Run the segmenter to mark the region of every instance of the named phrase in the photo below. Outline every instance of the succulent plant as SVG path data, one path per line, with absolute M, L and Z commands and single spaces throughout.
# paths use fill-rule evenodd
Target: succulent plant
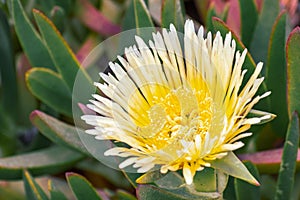
M 202 0 L 63 0 L 0 0 L 0 175 L 0 199 L 79 199 L 289 199 L 299 199 L 300 181 L 298 170 L 300 159 L 297 155 L 299 150 L 300 72 L 300 36 L 298 2 L 294 0 L 289 1 L 259 0 Z

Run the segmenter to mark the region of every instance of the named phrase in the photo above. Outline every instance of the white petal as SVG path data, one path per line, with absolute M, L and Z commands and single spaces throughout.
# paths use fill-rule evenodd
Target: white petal
M 185 179 L 186 184 L 191 185 L 193 182 L 193 178 L 192 173 L 190 167 L 186 162 L 183 167 L 183 175 Z
M 139 157 L 133 157 L 126 159 L 126 160 L 119 164 L 119 168 L 122 169 L 134 163 L 138 158 Z

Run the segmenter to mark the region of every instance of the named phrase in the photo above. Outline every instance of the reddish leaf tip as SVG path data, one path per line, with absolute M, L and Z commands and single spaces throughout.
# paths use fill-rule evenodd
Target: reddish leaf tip
M 42 114 L 42 112 L 38 110 L 35 110 L 31 112 L 29 117 L 32 122 L 35 118 L 37 116 L 41 114 Z
M 289 35 L 287 41 L 286 47 L 288 47 L 288 43 L 289 44 L 291 39 L 293 35 L 298 33 L 299 35 L 300 33 L 300 27 L 298 26 L 294 28 Z
M 71 177 L 69 176 L 79 175 L 77 173 L 73 172 L 66 172 L 65 174 L 66 178 Z

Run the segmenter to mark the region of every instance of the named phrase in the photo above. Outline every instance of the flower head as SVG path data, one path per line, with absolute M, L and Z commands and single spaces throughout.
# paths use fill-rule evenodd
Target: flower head
M 271 118 L 270 114 L 263 113 L 259 117 L 247 118 L 253 107 L 259 100 L 269 95 L 270 91 L 258 96 L 254 96 L 264 79 L 258 77 L 263 64 L 259 63 L 251 76 L 244 85 L 243 80 L 247 70 L 241 70 L 248 50 L 239 53 L 236 49 L 236 45 L 229 32 L 223 41 L 219 31 L 213 40 L 210 32 L 205 39 L 203 26 L 195 33 L 193 21 L 188 20 L 185 24 L 185 31 L 182 45 L 174 26 L 170 24 L 170 31 L 163 29 L 162 33 L 153 34 L 153 41 L 149 41 L 149 47 L 140 37 L 136 37 L 137 46 L 130 47 L 125 49 L 125 58 L 118 56 L 119 63 L 110 63 L 109 65 L 114 75 L 99 73 L 105 83 L 94 83 L 106 96 L 96 94 L 88 107 L 95 111 L 100 115 L 85 115 L 81 118 L 95 127 L 85 132 L 95 135 L 97 139 L 126 143 L 128 147 L 114 147 L 105 152 L 105 156 L 118 156 L 128 158 L 118 166 L 122 168 L 132 165 L 141 173 L 147 172 L 157 165 L 162 173 L 182 169 L 186 183 L 190 185 L 196 172 L 206 167 L 222 168 L 218 163 L 226 158 L 232 158 L 232 151 L 240 148 L 244 145 L 239 139 L 252 135 L 246 132 L 253 124 L 257 124 L 266 119 Z M 239 177 L 249 181 L 249 174 Z M 235 165 L 238 159 L 234 159 L 231 165 Z

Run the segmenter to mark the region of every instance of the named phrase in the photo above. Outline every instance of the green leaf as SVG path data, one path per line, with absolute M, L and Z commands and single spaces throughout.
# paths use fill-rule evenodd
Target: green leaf
M 259 185 L 259 183 L 257 181 L 251 174 L 247 169 L 243 163 L 236 157 L 234 153 L 230 152 L 229 151 L 228 155 L 221 159 L 219 159 L 212 161 L 211 166 L 222 171 L 226 174 L 230 175 L 236 178 L 238 178 L 255 185 Z
M 255 28 L 258 18 L 258 13 L 254 0 L 239 0 L 240 11 L 241 21 L 241 35 L 242 41 L 246 47 L 249 47 Z
M 19 0 L 10 0 L 11 4 L 11 13 L 13 17 L 14 20 L 16 33 L 25 52 L 32 66 L 37 67 L 42 67 L 49 68 L 53 70 L 55 70 L 55 68 L 54 64 L 44 43 L 26 15 L 26 14 Z
M 17 57 L 16 64 L 17 74 L 18 92 L 18 96 L 23 98 L 18 98 L 18 111 L 17 124 L 23 127 L 30 127 L 32 126 L 28 116 L 32 111 L 32 110 L 36 109 L 38 105 L 38 101 L 32 94 L 29 90 L 26 81 L 26 74 L 27 72 L 31 67 L 27 58 L 25 54 L 23 52 L 21 55 Z
M 212 31 L 210 32 L 214 32 L 214 26 L 212 20 L 212 18 L 218 16 L 216 15 L 215 4 L 212 3 L 209 7 L 207 13 L 206 18 L 205 22 L 206 20 L 206 26 L 205 26 L 207 30 L 207 32 Z
M 185 200 L 194 199 L 209 200 L 216 199 L 220 200 L 222 196 L 218 193 L 214 192 L 202 192 L 196 191 L 194 187 L 192 186 L 188 186 L 180 185 L 182 186 L 176 189 L 165 189 L 151 185 L 138 185 L 138 187 L 136 190 L 137 198 L 140 199 L 145 199 L 166 200 Z
M 72 12 L 73 4 L 72 0 L 63 0 L 65 1 L 58 0 L 54 0 L 56 5 L 57 5 L 64 9 L 64 11 L 68 14 L 71 10 Z
M 250 46 L 250 51 L 255 61 L 257 62 L 261 61 L 264 62 L 267 60 L 268 46 L 271 33 L 272 29 L 272 27 L 279 13 L 279 4 L 278 0 L 264 0 L 262 10 L 257 23 Z
M 244 181 L 237 179 L 234 180 L 235 186 L 235 191 L 237 200 L 256 200 L 260 198 L 260 187 L 252 185 Z M 245 162 L 244 164 L 252 175 L 258 180 L 260 179 L 258 171 L 254 165 L 250 162 Z
M 76 165 L 76 169 L 82 170 L 85 171 L 85 174 L 89 174 L 93 176 L 96 176 L 100 178 L 106 179 L 102 181 L 106 182 L 104 181 L 106 180 L 118 188 L 132 188 L 130 184 L 124 175 L 121 171 L 110 167 L 104 164 L 98 160 L 92 159 L 86 159 Z
M 114 196 L 116 199 L 123 200 L 137 200 L 137 198 L 131 194 L 125 191 L 121 190 L 117 190 L 116 195 Z
M 194 183 L 195 190 L 201 192 L 216 192 L 222 194 L 225 189 L 227 185 L 228 179 L 228 175 L 225 174 L 219 170 L 218 170 L 211 168 L 206 168 L 201 171 L 198 171 L 195 175 L 193 183 Z
M 299 124 L 298 113 L 294 112 L 288 128 L 285 144 L 284 142 L 284 149 L 281 163 L 280 168 L 275 197 L 275 200 L 279 200 L 290 199 L 293 187 L 294 181 L 295 172 L 297 156 L 298 151 L 299 133 Z
M 217 181 L 216 170 L 212 168 L 206 168 L 201 171 L 197 172 L 194 177 L 194 181 L 193 182 L 197 191 L 206 192 L 212 192 L 217 191 Z
M 151 38 L 152 38 L 152 32 L 156 31 L 155 30 L 154 25 L 151 18 L 149 11 L 144 1 L 145 0 L 133 0 L 134 8 L 135 23 L 136 25 L 137 31 L 137 35 L 138 35 L 144 39 L 144 41 L 146 41 Z
M 161 178 L 165 176 L 167 174 L 163 174 L 158 170 L 154 170 L 156 171 L 151 171 L 144 174 L 137 179 L 136 180 L 137 183 L 142 184 L 148 183 L 152 183 Z
M 228 182 L 226 188 L 223 193 L 223 197 L 224 199 L 233 200 L 237 200 L 235 192 L 235 188 L 234 181 L 235 178 L 231 177 L 229 177 Z
M 169 27 L 171 23 L 176 27 L 177 31 L 182 32 L 184 27 L 185 16 L 185 12 L 183 2 L 182 0 L 164 0 L 162 3 L 162 10 L 161 17 L 162 27 L 169 28 Z
M 185 198 L 177 194 L 172 193 L 172 191 L 163 190 L 157 187 L 150 185 L 139 185 L 136 192 L 137 194 L 138 199 L 146 199 L 165 200 L 187 200 L 187 198 Z
M 59 190 L 56 188 L 51 180 L 49 180 L 48 185 L 49 189 L 50 197 L 51 200 L 67 200 L 66 196 Z
M 287 93 L 286 84 L 286 66 L 285 51 L 286 17 L 286 12 L 282 12 L 276 20 L 272 30 L 269 45 L 268 58 L 266 66 L 266 81 L 268 89 L 272 92 L 270 99 L 271 99 L 271 111 L 277 115 L 277 116 L 271 123 L 276 134 L 283 137 L 286 132 L 287 127 L 288 123 L 288 116 L 286 95 Z
M 142 175 L 139 173 L 130 173 L 124 172 L 126 171 L 122 169 L 122 171 L 124 175 L 133 187 L 135 188 L 137 187 L 137 183 L 136 180 Z
M 233 33 L 232 34 L 232 38 L 235 40 L 236 44 L 236 49 L 241 52 L 246 48 L 234 32 L 221 20 L 215 17 L 213 17 L 213 24 L 216 32 L 219 31 L 223 37 L 229 32 Z M 245 81 L 247 81 L 253 73 L 256 67 L 256 65 L 254 61 L 249 52 L 248 51 L 243 65 L 243 69 L 247 69 L 247 74 L 246 72 L 243 82 L 243 86 L 245 83 Z M 265 82 L 263 82 L 260 87 L 259 92 L 259 93 L 263 93 L 267 91 L 267 88 Z M 263 107 L 265 109 L 269 107 L 268 102 L 269 101 L 263 100 L 264 104 L 260 106 Z
M 84 131 L 80 129 L 62 122 L 40 111 L 36 110 L 31 113 L 30 118 L 31 122 L 38 128 L 40 132 L 53 142 L 60 145 L 70 147 L 78 151 L 87 155 L 90 155 L 82 143 L 78 135 L 78 132 L 84 132 Z
M 262 175 L 261 178 L 261 199 L 274 199 L 274 198 L 276 191 L 276 183 L 273 176 L 266 175 Z
M 166 189 L 169 190 L 181 188 L 182 186 L 186 185 L 185 181 L 180 171 L 176 171 L 176 172 L 169 171 L 165 176 L 159 179 L 154 182 L 156 186 L 157 186 L 162 189 Z M 196 188 L 192 188 L 195 190 L 196 192 Z M 192 187 L 194 187 L 193 185 Z
M 85 71 L 80 65 L 77 59 L 68 45 L 61 35 L 50 20 L 38 10 L 34 10 L 34 16 L 36 20 L 37 24 L 45 42 L 48 49 L 58 71 L 62 78 L 65 82 L 71 92 L 73 90 L 73 86 L 78 75 L 79 72 L 81 80 L 81 84 L 82 84 L 92 91 L 92 82 L 90 78 Z
M 155 181 L 154 184 L 159 188 L 158 193 L 162 193 L 168 196 L 171 192 L 176 198 L 183 199 L 218 199 L 222 196 L 221 194 L 224 190 L 226 185 L 228 176 L 213 170 L 215 172 L 206 174 L 205 172 L 210 172 L 206 171 L 195 176 L 194 181 L 192 185 L 187 185 L 182 175 L 178 172 L 169 172 L 161 178 Z M 138 186 L 137 192 L 138 191 L 141 186 Z M 208 185 L 207 180 L 210 184 Z M 151 196 L 148 197 L 151 198 Z M 225 181 L 225 186 L 224 184 Z M 174 196 L 170 197 L 171 198 Z
M 48 198 L 44 191 L 42 189 L 35 181 L 28 171 L 25 170 L 23 174 L 23 177 L 24 185 L 26 193 L 27 199 L 34 200 L 48 200 Z
M 18 114 L 18 99 L 17 88 L 16 71 L 14 63 L 13 50 L 11 37 L 9 23 L 8 25 L 8 20 L 3 10 L 0 7 L 0 58 L 1 62 L 0 69 L 2 91 L 2 102 L 4 112 L 12 118 L 16 119 Z
M 17 190 L 15 186 L 16 185 L 10 185 L 4 184 L 6 185 L 1 185 L 0 188 L 0 197 L 5 197 L 5 199 L 14 200 L 24 200 L 26 199 L 24 194 L 21 193 L 23 192 L 17 191 Z
M 77 199 L 78 200 L 83 200 L 88 199 L 95 200 L 99 200 L 101 199 L 97 193 L 97 192 L 93 187 L 89 181 L 87 180 L 82 176 L 78 174 L 72 173 L 67 173 L 66 176 L 68 183 Z
M 293 111 L 297 111 L 300 112 L 300 92 L 299 88 L 300 84 L 300 70 L 299 66 L 300 60 L 300 55 L 299 57 L 300 51 L 299 47 L 300 45 L 300 27 L 297 27 L 291 32 L 287 41 L 286 49 L 287 69 L 287 95 L 288 108 L 289 118 L 291 118 L 292 114 Z
M 67 87 L 65 83 L 59 75 L 53 71 L 49 69 L 43 68 L 33 68 L 26 73 L 26 79 L 28 87 L 34 96 L 35 96 L 47 105 L 59 112 L 67 116 L 72 117 L 72 95 L 70 91 Z
M 128 6 L 122 21 L 122 30 L 126 31 L 127 30 L 135 29 L 136 27 L 135 20 L 131 20 L 134 18 L 135 18 L 134 4 L 133 0 L 131 0 Z
M 65 170 L 72 166 L 77 162 L 81 160 L 84 156 L 83 155 L 70 150 L 64 147 L 55 146 L 53 147 L 47 148 L 24 154 L 4 158 L 0 158 L 0 179 L 10 180 L 14 180 L 22 178 L 22 173 L 23 169 L 27 169 L 29 171 L 34 175 L 53 174 L 64 171 Z
M 40 8 L 43 12 L 47 14 L 47 16 L 51 16 L 50 15 L 52 9 L 55 5 L 54 0 L 49 0 L 45 1 L 41 0 L 35 0 L 38 2 L 36 2 L 39 6 L 39 10 Z
M 63 8 L 62 8 L 58 6 L 54 6 L 51 10 L 50 13 L 50 17 L 52 21 L 60 32 L 64 32 L 63 31 L 65 28 L 66 18 L 66 14 Z

